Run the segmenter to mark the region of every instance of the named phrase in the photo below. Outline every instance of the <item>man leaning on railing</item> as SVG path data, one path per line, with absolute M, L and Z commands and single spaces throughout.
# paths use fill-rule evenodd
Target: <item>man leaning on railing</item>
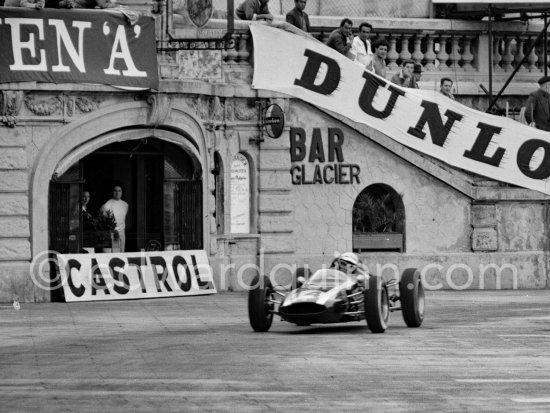
M 238 6 L 235 11 L 236 16 L 242 20 L 262 20 L 271 22 L 273 19 L 273 17 L 269 10 L 268 5 L 269 0 L 246 0 Z

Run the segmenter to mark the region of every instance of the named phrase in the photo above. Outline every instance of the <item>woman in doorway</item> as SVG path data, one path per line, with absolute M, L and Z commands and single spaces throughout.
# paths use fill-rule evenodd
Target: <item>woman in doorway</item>
M 101 211 L 104 212 L 110 211 L 114 216 L 116 223 L 115 229 L 118 233 L 120 241 L 120 252 L 125 252 L 125 229 L 126 225 L 125 223 L 126 217 L 128 210 L 128 204 L 121 199 L 123 191 L 121 185 L 114 185 L 113 190 L 113 198 L 109 199 L 101 208 Z

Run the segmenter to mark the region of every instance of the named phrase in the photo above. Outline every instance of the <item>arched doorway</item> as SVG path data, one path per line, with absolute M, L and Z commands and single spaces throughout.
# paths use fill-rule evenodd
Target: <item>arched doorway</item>
M 114 186 L 119 186 L 123 193 L 122 199 L 129 205 L 125 220 L 126 252 L 160 250 L 203 249 L 202 167 L 194 154 L 173 143 L 153 137 L 144 138 L 108 143 L 88 153 L 69 168 L 61 176 L 57 176 L 50 182 L 49 201 L 49 221 L 50 249 L 62 253 L 115 251 L 120 246 L 115 237 L 104 236 L 109 229 L 105 225 L 102 207 L 111 197 Z M 89 196 L 89 202 L 83 213 L 83 200 Z
M 404 251 L 405 245 L 405 210 L 401 195 L 396 192 L 390 185 L 378 183 L 366 187 L 356 198 L 353 208 L 353 250 L 357 252 L 370 251 Z

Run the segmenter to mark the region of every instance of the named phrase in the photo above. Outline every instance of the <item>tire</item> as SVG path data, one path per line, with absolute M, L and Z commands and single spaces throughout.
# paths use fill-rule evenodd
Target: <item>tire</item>
M 420 272 L 414 268 L 409 268 L 404 271 L 399 284 L 400 297 L 403 319 L 408 327 L 420 327 L 424 319 L 425 305 L 424 288 L 421 279 Z
M 307 281 L 311 275 L 311 270 L 307 267 L 301 267 L 297 268 L 295 273 L 294 280 L 293 289 L 301 287 L 303 285 L 298 280 L 299 277 L 304 277 Z
M 387 328 L 390 310 L 389 305 L 389 301 L 387 289 L 385 285 L 378 276 L 371 275 L 368 280 L 368 288 L 365 289 L 364 294 L 364 298 L 365 316 L 367 324 L 372 333 L 383 333 Z
M 272 298 L 273 288 L 271 281 L 267 276 L 261 276 L 263 279 L 263 286 L 260 282 L 260 274 L 254 277 L 252 283 L 253 289 L 249 290 L 248 305 L 249 322 L 255 332 L 267 332 L 271 326 L 273 319 L 273 315 L 274 305 L 268 301 Z

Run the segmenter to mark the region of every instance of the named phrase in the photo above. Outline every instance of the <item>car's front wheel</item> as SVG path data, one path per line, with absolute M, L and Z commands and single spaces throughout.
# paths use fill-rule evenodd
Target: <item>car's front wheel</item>
M 267 332 L 272 325 L 274 306 L 272 302 L 273 298 L 273 287 L 270 279 L 266 276 L 257 275 L 253 279 L 249 293 L 248 302 L 248 311 L 250 324 L 255 332 Z
M 364 292 L 364 298 L 365 316 L 367 324 L 372 333 L 383 333 L 387 328 L 390 310 L 389 305 L 389 301 L 387 289 L 385 284 L 379 276 L 370 275 L 366 288 Z
M 420 272 L 414 268 L 409 268 L 404 271 L 399 284 L 400 297 L 403 319 L 408 327 L 420 327 L 423 321 L 425 308 L 424 288 L 421 279 Z

